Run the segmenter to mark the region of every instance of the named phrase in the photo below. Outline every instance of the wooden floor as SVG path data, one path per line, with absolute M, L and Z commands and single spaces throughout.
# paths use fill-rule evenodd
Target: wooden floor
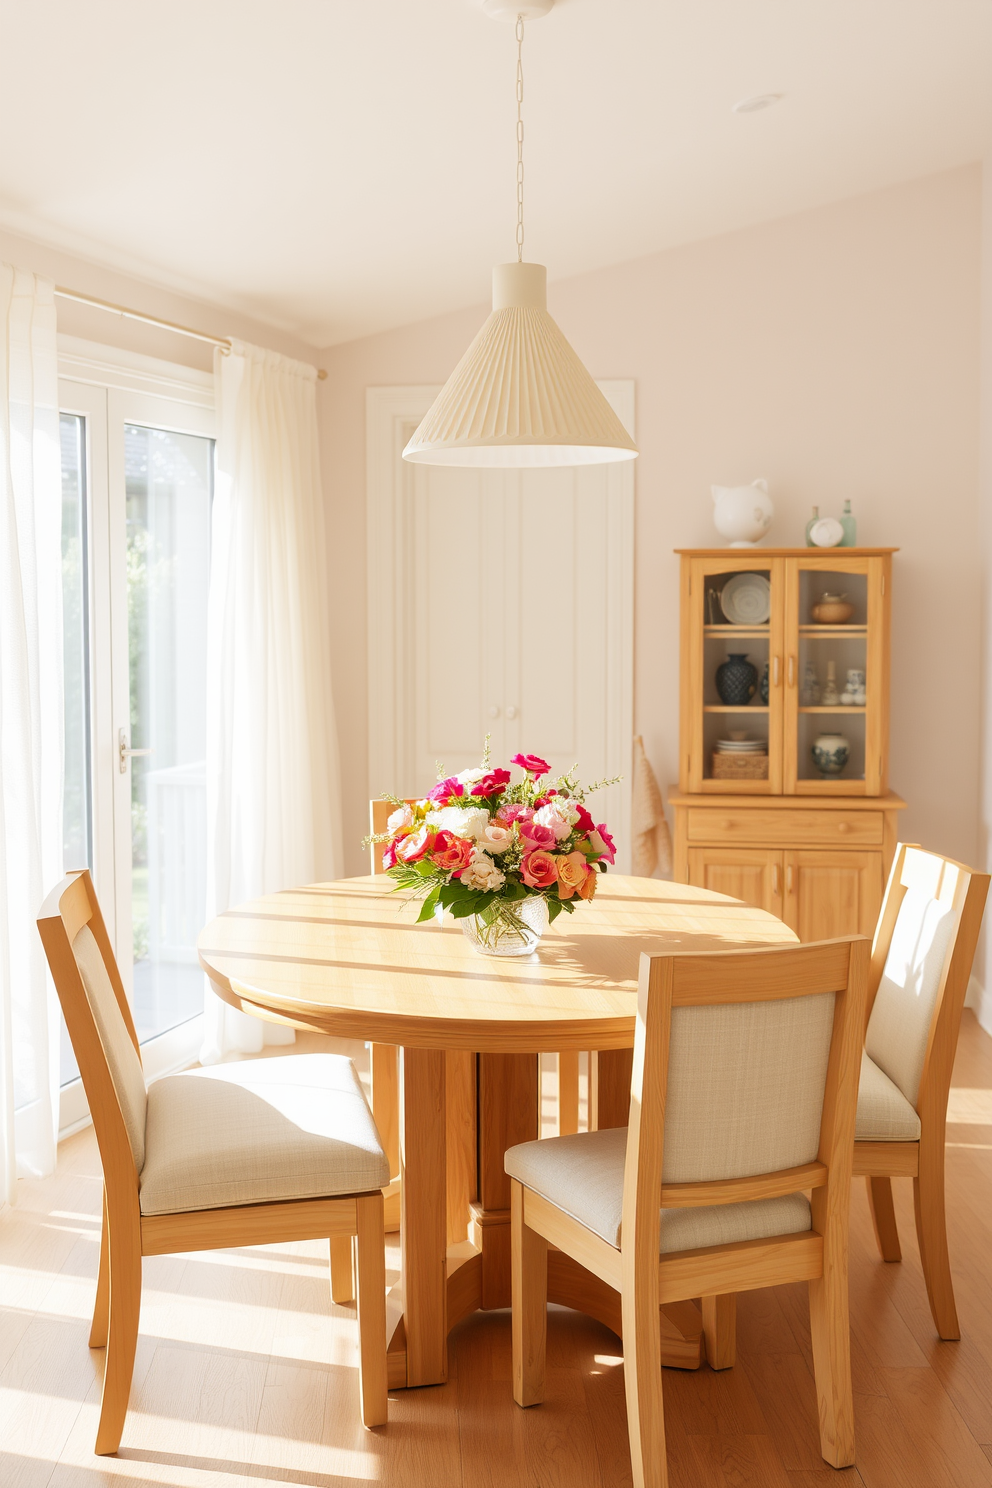
M 522 1413 L 511 1403 L 509 1313 L 477 1314 L 453 1333 L 448 1386 L 394 1394 L 388 1430 L 366 1433 L 359 1424 L 354 1312 L 330 1304 L 324 1247 L 306 1244 L 147 1260 L 132 1406 L 117 1459 L 92 1456 L 103 1357 L 86 1345 L 98 1251 L 100 1170 L 91 1131 L 63 1143 L 58 1173 L 48 1180 L 23 1183 L 20 1204 L 0 1217 L 0 1484 L 5 1488 L 97 1488 L 101 1484 L 228 1488 L 243 1484 L 360 1485 L 381 1481 L 395 1488 L 616 1488 L 629 1483 L 620 1345 L 614 1334 L 579 1315 L 555 1308 L 549 1323 L 548 1396 L 544 1406 Z M 834 1483 L 856 1488 L 992 1488 L 992 1041 L 967 1013 L 952 1092 L 948 1161 L 951 1254 L 964 1337 L 959 1344 L 940 1343 L 934 1334 L 918 1267 L 909 1181 L 895 1184 L 905 1260 L 891 1267 L 876 1260 L 861 1183 L 856 1184 L 852 1220 L 852 1308 L 858 1466 L 838 1475 L 819 1459 L 804 1288 L 759 1292 L 740 1299 L 738 1365 L 724 1374 L 664 1372 L 671 1476 L 674 1488 L 813 1488 Z

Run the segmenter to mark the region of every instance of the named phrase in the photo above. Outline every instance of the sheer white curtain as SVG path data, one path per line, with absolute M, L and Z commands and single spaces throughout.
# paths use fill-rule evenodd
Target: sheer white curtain
M 62 796 L 63 772 L 61 488 L 54 285 L 3 263 L 0 267 L 0 705 L 0 1167 L 3 1199 L 14 1202 L 17 1176 L 43 1175 L 54 1170 L 58 1127 L 59 1011 L 35 923 L 43 898 L 62 876 Z
M 319 468 L 315 368 L 236 341 L 230 355 L 217 354 L 215 362 L 218 414 L 217 477 L 214 499 L 207 646 L 208 710 L 207 735 L 208 917 L 252 897 L 335 876 L 340 862 L 338 758 L 331 689 L 324 516 Z M 213 1062 L 232 1050 L 254 1052 L 265 1042 L 291 1042 L 293 1033 L 236 1012 L 208 993 L 203 1063 Z

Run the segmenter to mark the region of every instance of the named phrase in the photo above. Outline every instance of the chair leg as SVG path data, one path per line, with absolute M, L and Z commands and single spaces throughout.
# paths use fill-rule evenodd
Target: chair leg
M 366 1427 L 386 1425 L 388 1409 L 388 1389 L 386 1348 L 385 1251 L 383 1200 L 380 1193 L 357 1198 L 357 1304 L 360 1357 L 360 1387 L 362 1420 Z
M 836 1468 L 852 1466 L 855 1459 L 853 1397 L 851 1372 L 847 1253 L 841 1257 L 824 1257 L 824 1275 L 808 1283 L 813 1361 L 819 1411 L 821 1454 L 826 1462 Z
M 707 1360 L 713 1370 L 720 1370 L 731 1367 L 736 1363 L 736 1294 L 731 1293 L 701 1298 L 702 1321 Z
M 112 1455 L 118 1450 L 126 1416 L 133 1372 L 140 1311 L 141 1271 L 140 1233 L 137 1227 L 110 1224 L 109 1229 L 109 1321 L 100 1417 L 94 1451 L 98 1455 Z
M 110 1294 L 108 1222 L 106 1204 L 104 1199 L 101 1237 L 96 1294 L 89 1343 L 89 1348 L 103 1348 L 107 1345 Z
M 329 1241 L 330 1259 L 331 1296 L 334 1304 L 344 1304 L 353 1300 L 355 1293 L 353 1271 L 352 1238 L 348 1236 L 334 1236 Z
M 646 1308 L 639 1305 L 632 1287 L 621 1293 L 623 1341 L 624 1379 L 633 1488 L 668 1488 L 660 1339 L 656 1304 Z
M 960 1335 L 947 1247 L 944 1182 L 944 1148 L 934 1151 L 934 1144 L 920 1143 L 919 1174 L 914 1180 L 914 1201 L 916 1225 L 923 1272 L 932 1314 L 940 1339 L 957 1341 Z
M 890 1177 L 866 1177 L 866 1183 L 874 1230 L 880 1254 L 884 1262 L 900 1262 L 902 1258 L 897 1224 L 894 1209 Z
M 579 1100 L 579 1058 L 578 1051 L 564 1051 L 556 1054 L 557 1082 L 557 1135 L 567 1135 L 578 1132 Z
M 516 1180 L 511 1180 L 511 1286 L 512 1308 L 512 1378 L 514 1399 L 519 1406 L 525 1407 L 542 1402 L 544 1397 L 547 1317 L 547 1240 L 523 1223 L 523 1186 Z

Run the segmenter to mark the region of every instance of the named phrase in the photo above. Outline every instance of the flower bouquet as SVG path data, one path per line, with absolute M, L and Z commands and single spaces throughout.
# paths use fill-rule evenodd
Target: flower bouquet
M 409 804 L 391 797 L 397 808 L 387 821 L 387 833 L 371 840 L 385 843 L 382 863 L 399 888 L 424 898 L 417 922 L 431 920 L 439 906 L 451 913 L 482 954 L 519 956 L 532 950 L 549 922 L 595 894 L 599 874 L 615 862 L 615 843 L 605 824 L 595 824 L 583 801 L 592 791 L 617 782 L 605 779 L 583 790 L 571 771 L 545 786 L 551 767 L 538 756 L 517 754 L 510 762 L 523 770 L 525 778 L 512 785 L 510 770 L 490 767 L 488 741 L 482 767 L 440 778 L 426 798 Z

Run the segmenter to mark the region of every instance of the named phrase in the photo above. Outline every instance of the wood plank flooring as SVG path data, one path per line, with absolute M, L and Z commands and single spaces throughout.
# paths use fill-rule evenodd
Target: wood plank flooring
M 64 1142 L 55 1177 L 23 1183 L 19 1206 L 0 1215 L 0 1483 L 5 1488 L 141 1488 L 232 1488 L 244 1484 L 354 1488 L 378 1481 L 399 1488 L 623 1488 L 629 1481 L 620 1343 L 608 1330 L 578 1314 L 555 1308 L 550 1318 L 547 1403 L 523 1413 L 510 1398 L 510 1315 L 500 1312 L 469 1317 L 451 1336 L 450 1381 L 445 1387 L 393 1393 L 387 1430 L 367 1433 L 359 1424 L 355 1311 L 330 1302 L 326 1245 L 312 1243 L 147 1260 L 132 1405 L 117 1459 L 92 1456 L 103 1356 L 86 1345 L 98 1253 L 100 1170 L 92 1131 Z M 919 1269 L 908 1180 L 894 1185 L 905 1260 L 887 1267 L 876 1258 L 862 1182 L 855 1184 L 852 1223 L 852 1323 L 858 1466 L 837 1474 L 820 1460 L 804 1288 L 756 1292 L 739 1300 L 738 1365 L 728 1371 L 664 1372 L 666 1422 L 672 1488 L 992 1488 L 992 1041 L 967 1013 L 955 1069 L 947 1154 L 951 1257 L 964 1336 L 959 1344 L 941 1343 L 934 1334 Z

